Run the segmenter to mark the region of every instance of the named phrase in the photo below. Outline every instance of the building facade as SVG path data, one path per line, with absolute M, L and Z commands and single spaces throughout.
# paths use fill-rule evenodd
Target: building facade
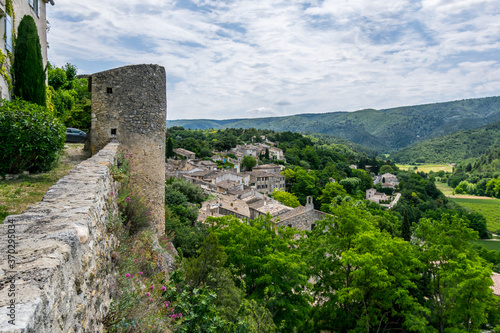
M 47 63 L 47 26 L 46 9 L 48 4 L 54 5 L 54 0 L 0 0 L 0 33 L 4 38 L 4 42 L 0 44 L 0 50 L 3 56 L 1 58 L 3 62 L 0 65 L 2 72 L 0 76 L 0 98 L 9 100 L 11 99 L 12 79 L 10 72 L 12 65 L 9 54 L 14 54 L 14 36 L 17 36 L 17 32 L 20 21 L 26 15 L 32 16 L 36 22 L 40 42 L 44 68 Z

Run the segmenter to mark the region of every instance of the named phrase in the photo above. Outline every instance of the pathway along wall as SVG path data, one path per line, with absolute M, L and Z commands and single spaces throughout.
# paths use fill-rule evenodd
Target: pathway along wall
M 81 163 L 49 189 L 42 201 L 22 214 L 8 217 L 0 227 L 0 332 L 103 332 L 102 321 L 108 311 L 111 301 L 111 294 L 115 288 L 114 272 L 115 268 L 112 258 L 112 250 L 117 244 L 117 238 L 107 231 L 107 225 L 112 217 L 117 215 L 116 185 L 108 166 L 115 162 L 118 147 L 118 143 L 110 143 L 91 158 Z M 9 262 L 9 253 L 14 260 Z

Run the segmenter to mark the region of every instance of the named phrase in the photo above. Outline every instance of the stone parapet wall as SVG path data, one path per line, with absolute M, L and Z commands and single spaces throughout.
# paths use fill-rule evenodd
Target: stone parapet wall
M 102 321 L 108 312 L 115 283 L 112 251 L 118 242 L 115 236 L 107 231 L 108 223 L 117 215 L 116 185 L 108 166 L 114 163 L 119 145 L 111 142 L 91 158 L 81 163 L 49 189 L 42 201 L 22 214 L 8 217 L 0 227 L 0 332 L 103 332 Z

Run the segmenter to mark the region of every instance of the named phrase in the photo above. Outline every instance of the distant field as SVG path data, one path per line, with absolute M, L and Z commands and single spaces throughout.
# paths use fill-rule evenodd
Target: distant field
M 483 245 L 485 247 L 490 250 L 500 251 L 500 241 L 482 240 L 476 240 L 478 241 L 474 241 L 471 243 Z
M 500 199 L 481 199 L 459 198 L 449 198 L 450 200 L 468 208 L 469 209 L 483 214 L 487 221 L 487 229 L 494 232 L 500 229 Z
M 451 187 L 446 183 L 442 183 L 438 181 L 436 181 L 435 184 L 438 189 L 445 195 L 448 196 L 448 195 L 452 195 L 454 189 Z
M 453 169 L 450 165 L 446 164 L 431 164 L 411 165 L 402 165 L 396 164 L 397 167 L 404 170 L 413 169 L 417 166 L 417 171 L 422 171 L 426 173 L 430 173 L 428 172 L 433 171 L 437 172 L 442 170 L 446 172 L 452 172 L 452 168 Z

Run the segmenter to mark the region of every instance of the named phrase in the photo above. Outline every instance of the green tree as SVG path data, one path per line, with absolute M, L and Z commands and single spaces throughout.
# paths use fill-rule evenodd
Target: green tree
M 318 222 L 305 241 L 305 252 L 312 275 L 316 281 L 313 287 L 315 300 L 323 300 L 314 308 L 311 323 L 311 331 L 317 332 L 326 330 L 339 332 L 354 331 L 364 332 L 387 330 L 425 331 L 426 321 L 424 315 L 427 311 L 412 294 L 417 288 L 416 282 L 420 277 L 418 269 L 419 265 L 414 249 L 406 242 L 399 238 L 393 238 L 387 232 L 382 232 L 372 223 L 373 217 L 368 211 L 344 203 L 333 209 L 334 220 L 330 218 Z
M 319 198 L 319 200 L 322 204 L 322 208 L 323 210 L 323 205 L 329 205 L 334 202 L 337 197 L 346 197 L 348 194 L 340 184 L 336 182 L 335 183 L 329 182 L 322 191 L 322 195 Z
M 298 199 L 294 194 L 287 192 L 281 190 L 275 189 L 273 193 L 272 192 L 272 197 L 276 200 L 289 207 L 295 208 L 301 205 Z
M 318 179 L 314 172 L 308 172 L 299 166 L 294 169 L 295 178 L 295 182 L 292 186 L 292 191 L 298 198 L 301 204 L 305 206 L 307 196 L 317 197 L 319 191 L 318 186 Z
M 274 228 L 269 216 L 253 220 L 250 225 L 243 223 L 236 218 L 230 216 L 221 218 L 209 218 L 210 222 L 215 222 L 213 229 L 225 251 L 228 257 L 227 266 L 232 266 L 234 275 L 241 281 L 240 285 L 245 289 L 246 294 L 249 299 L 255 299 L 265 303 L 266 308 L 272 313 L 276 325 L 284 324 L 284 331 L 291 332 L 299 328 L 308 317 L 310 306 L 310 298 L 306 288 L 308 284 L 307 267 L 297 247 L 296 230 L 292 228 Z
M 382 174 L 389 173 L 393 173 L 394 171 L 390 165 L 382 165 L 379 170 L 379 173 Z
M 424 276 L 428 276 L 426 287 L 426 297 L 425 304 L 431 311 L 429 318 L 430 323 L 440 332 L 444 332 L 453 330 L 478 331 L 480 327 L 488 322 L 488 313 L 495 310 L 498 305 L 498 301 L 493 294 L 490 288 L 492 284 L 491 275 L 491 270 L 472 248 L 470 241 L 477 238 L 477 232 L 467 227 L 467 221 L 456 216 L 443 215 L 440 220 L 422 219 L 414 233 L 419 240 L 420 259 L 425 266 Z
M 241 161 L 241 166 L 246 170 L 250 170 L 257 165 L 257 163 L 256 159 L 251 156 L 244 156 L 242 162 Z
M 167 142 L 166 153 L 166 157 L 169 158 L 174 156 L 175 155 L 173 151 L 173 147 L 172 138 L 170 137 L 168 137 Z
M 35 103 L 42 106 L 46 106 L 46 92 L 45 79 L 46 77 L 43 62 L 39 37 L 35 21 L 30 15 L 25 15 L 20 22 L 18 29 L 18 35 L 14 55 L 14 62 L 13 66 L 14 74 L 14 95 L 19 97 L 27 101 Z

